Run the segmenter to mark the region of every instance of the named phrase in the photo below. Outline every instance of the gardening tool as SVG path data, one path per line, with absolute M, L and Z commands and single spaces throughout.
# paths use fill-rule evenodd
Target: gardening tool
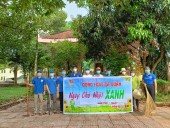
M 147 87 L 145 86 L 147 85 L 144 85 L 146 92 L 147 98 L 146 99 L 146 103 L 144 107 L 144 115 L 147 116 L 155 115 L 157 113 L 156 106 L 156 105 L 148 91 Z
M 26 77 L 25 81 L 26 85 L 26 107 L 27 115 L 23 115 L 27 117 L 30 116 L 29 105 L 29 83 Z
M 51 109 L 52 105 L 51 98 L 51 94 L 49 93 L 50 106 L 49 111 L 49 116 L 51 113 Z

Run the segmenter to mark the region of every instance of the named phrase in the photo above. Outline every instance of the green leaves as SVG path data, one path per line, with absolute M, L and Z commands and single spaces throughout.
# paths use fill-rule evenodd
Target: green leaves
M 126 37 L 130 40 L 128 41 L 131 42 L 137 40 L 148 40 L 146 41 L 153 39 L 153 35 L 151 30 L 145 28 L 145 24 L 141 23 L 143 22 L 139 22 L 133 26 L 129 26 L 128 29 L 128 37 Z
M 65 67 L 65 68 L 69 65 L 67 64 L 71 65 L 76 64 L 76 66 L 79 60 L 80 60 L 81 56 L 83 57 L 87 51 L 86 47 L 83 45 L 79 43 L 75 43 L 67 41 L 63 41 L 65 42 L 58 42 L 54 44 L 49 44 L 47 47 L 48 50 L 46 52 L 49 56 L 48 55 L 50 62 L 51 65 L 46 65 L 46 67 Z

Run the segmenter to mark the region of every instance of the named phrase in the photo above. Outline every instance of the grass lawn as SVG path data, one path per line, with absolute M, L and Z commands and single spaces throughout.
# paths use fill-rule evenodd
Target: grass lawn
M 156 97 L 156 102 L 170 102 L 170 93 L 166 94 L 164 94 L 158 93 Z
M 22 97 L 26 96 L 26 87 L 16 86 L 12 86 L 8 87 L 0 87 L 0 104 L 7 101 L 15 99 L 18 99 Z

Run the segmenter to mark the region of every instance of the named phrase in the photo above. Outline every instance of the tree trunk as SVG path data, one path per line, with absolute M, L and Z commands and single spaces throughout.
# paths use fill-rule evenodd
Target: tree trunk
M 68 72 L 70 68 L 70 64 L 69 61 L 67 61 L 67 65 L 66 69 Z
M 163 58 L 165 54 L 165 49 L 162 45 L 161 49 L 161 53 L 160 56 L 156 62 L 154 64 L 151 70 L 152 73 L 156 68 L 159 63 Z
M 35 58 L 34 71 L 34 76 L 36 76 L 37 67 L 38 61 L 38 40 L 36 43 L 36 49 Z
M 14 85 L 17 85 L 17 73 L 18 67 L 16 66 L 14 66 Z
M 166 56 L 166 67 L 167 71 L 166 69 L 167 73 L 167 79 L 170 83 L 170 65 L 169 60 L 167 54 Z
M 81 69 L 83 56 L 84 55 L 80 54 L 77 67 L 79 72 L 81 72 L 82 68 Z

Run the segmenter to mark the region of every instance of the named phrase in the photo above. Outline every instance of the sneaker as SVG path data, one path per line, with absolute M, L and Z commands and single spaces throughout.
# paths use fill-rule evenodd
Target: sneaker
M 44 113 L 39 113 L 40 116 L 44 115 L 42 114 Z
M 46 111 L 45 114 L 48 114 L 49 112 L 50 111 Z

